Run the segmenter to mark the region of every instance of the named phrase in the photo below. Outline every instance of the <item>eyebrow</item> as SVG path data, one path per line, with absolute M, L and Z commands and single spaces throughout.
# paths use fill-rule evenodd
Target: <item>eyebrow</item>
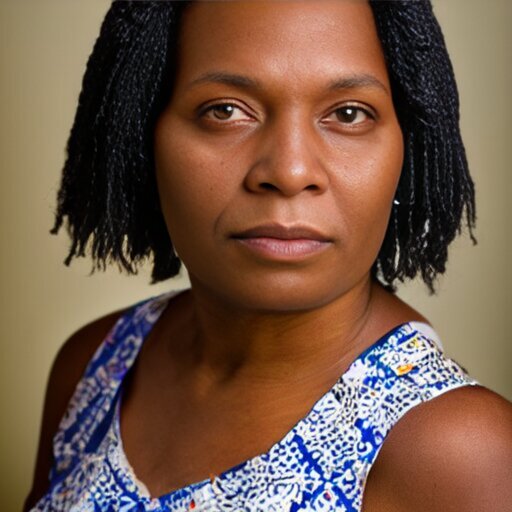
M 213 71 L 202 74 L 187 85 L 187 89 L 205 83 L 219 83 L 247 89 L 262 90 L 263 86 L 261 82 L 253 78 L 247 76 L 218 71 Z M 379 80 L 375 76 L 368 74 L 357 74 L 338 78 L 330 81 L 327 86 L 327 91 L 332 91 L 365 87 L 379 88 L 389 95 L 390 93 L 387 87 Z

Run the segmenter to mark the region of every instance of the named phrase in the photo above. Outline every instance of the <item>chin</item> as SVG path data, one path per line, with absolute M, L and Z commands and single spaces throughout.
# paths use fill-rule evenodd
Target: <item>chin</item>
M 341 297 L 355 285 L 352 279 L 341 279 L 337 276 L 324 276 L 320 277 L 291 272 L 275 272 L 260 276 L 255 275 L 232 279 L 218 279 L 214 282 L 209 283 L 191 276 L 192 289 L 199 292 L 205 291 L 216 296 L 221 301 L 235 309 L 240 309 L 257 313 L 288 313 L 306 311 L 316 309 L 326 305 Z

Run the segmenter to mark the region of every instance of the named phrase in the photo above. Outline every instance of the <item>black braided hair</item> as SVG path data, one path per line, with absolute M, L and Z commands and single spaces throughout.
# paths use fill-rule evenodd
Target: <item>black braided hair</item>
M 52 233 L 56 234 L 67 216 L 67 226 L 72 242 L 65 264 L 69 265 L 74 257 L 84 256 L 89 245 L 95 268 L 105 270 L 107 262 L 114 262 L 129 273 L 136 273 L 138 265 L 149 256 L 153 257 L 152 283 L 177 275 L 181 264 L 174 251 L 160 210 L 154 170 L 153 149 L 153 131 L 157 119 L 171 93 L 168 86 L 175 63 L 172 49 L 176 44 L 177 25 L 185 2 L 150 1 L 118 1 L 113 2 L 106 16 L 86 69 L 76 115 L 67 148 L 67 155 L 58 196 L 58 207 Z
M 396 197 L 399 204 L 394 206 L 384 241 L 372 272 L 392 287 L 393 282 L 413 278 L 419 273 L 432 293 L 436 276 L 445 272 L 448 255 L 448 246 L 460 231 L 464 215 L 472 242 L 476 243 L 472 230 L 475 224 L 475 210 L 474 187 L 469 171 L 459 128 L 459 104 L 457 87 L 442 33 L 429 1 L 410 0 L 392 1 L 370 1 L 386 60 L 393 93 L 394 104 L 404 136 L 404 162 Z
M 107 263 L 113 262 L 129 273 L 136 273 L 140 264 L 149 257 L 153 259 L 152 284 L 177 275 L 181 264 L 175 253 L 159 205 L 153 158 L 153 134 L 156 121 L 171 95 L 181 14 L 191 1 L 141 1 L 115 0 L 107 14 L 87 66 L 77 111 L 67 148 L 67 157 L 63 172 L 53 233 L 58 232 L 64 221 L 73 242 L 64 264 L 69 265 L 74 257 L 84 256 L 90 248 L 94 269 L 105 269 Z M 448 245 L 460 231 L 464 220 L 473 241 L 472 229 L 475 223 L 474 187 L 468 171 L 464 147 L 460 136 L 458 95 L 452 68 L 441 31 L 428 0 L 370 1 L 388 67 L 396 112 L 404 135 L 405 158 L 394 207 L 383 243 L 371 273 L 394 291 L 394 283 L 419 274 L 432 292 L 437 275 L 445 272 Z

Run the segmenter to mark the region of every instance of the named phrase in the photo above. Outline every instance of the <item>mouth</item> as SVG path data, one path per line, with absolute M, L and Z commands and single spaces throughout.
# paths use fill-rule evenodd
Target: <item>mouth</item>
M 284 261 L 299 260 L 315 255 L 327 249 L 334 241 L 319 231 L 307 226 L 296 225 L 292 226 L 288 226 L 277 224 L 262 225 L 231 235 L 231 238 L 238 242 L 246 249 L 258 256 L 267 259 Z

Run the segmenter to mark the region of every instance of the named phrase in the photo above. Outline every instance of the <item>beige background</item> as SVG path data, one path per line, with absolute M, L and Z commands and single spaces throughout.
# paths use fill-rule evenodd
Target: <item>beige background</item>
M 105 0 L 0 0 L 0 60 L 1 64 L 0 107 L 0 174 L 1 297 L 1 452 L 0 497 L 2 511 L 18 510 L 28 489 L 34 459 L 45 383 L 52 359 L 61 343 L 79 326 L 98 316 L 174 286 L 183 287 L 184 281 L 149 287 L 147 273 L 134 278 L 118 275 L 116 271 L 88 276 L 89 264 L 84 261 L 67 268 L 62 265 L 67 245 L 66 236 L 51 237 L 52 214 L 66 140 L 72 120 L 85 64 L 109 1 Z M 422 285 L 408 285 L 399 293 L 426 314 L 440 333 L 448 352 L 485 385 L 512 399 L 510 326 L 511 304 L 511 216 L 507 205 L 512 183 L 511 174 L 512 67 L 511 44 L 512 1 L 506 0 L 438 0 L 434 3 L 452 55 L 461 94 L 462 129 L 477 190 L 479 245 L 473 248 L 467 238 L 460 239 L 451 250 L 448 274 L 442 279 L 438 297 L 429 297 Z

